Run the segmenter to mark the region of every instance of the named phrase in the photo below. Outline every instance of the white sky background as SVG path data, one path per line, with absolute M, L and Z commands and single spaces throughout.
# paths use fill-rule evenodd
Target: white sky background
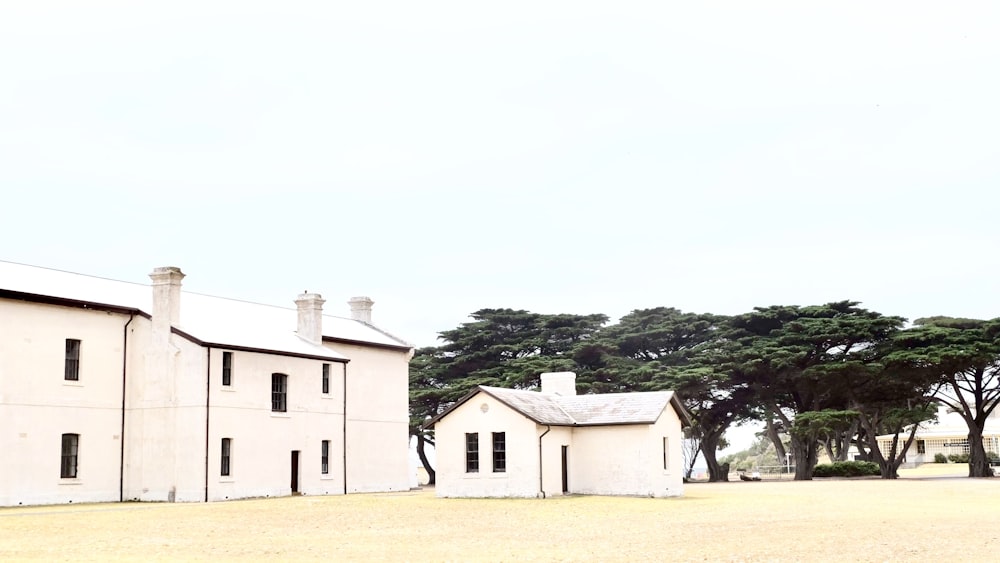
M 1000 179 L 1000 4 L 993 2 L 502 2 L 7 2 L 0 3 L 0 259 L 144 283 L 153 266 L 180 265 L 187 290 L 286 305 L 304 288 L 325 295 L 328 312 L 346 313 L 350 295 L 373 296 L 375 322 L 418 345 L 434 345 L 436 333 L 467 321 L 467 313 L 486 307 L 521 308 L 544 313 L 604 313 L 616 318 L 638 307 L 673 306 L 690 311 L 734 314 L 770 304 L 811 304 L 850 298 L 880 312 L 913 318 L 937 314 L 988 318 L 1000 316 L 997 216 Z

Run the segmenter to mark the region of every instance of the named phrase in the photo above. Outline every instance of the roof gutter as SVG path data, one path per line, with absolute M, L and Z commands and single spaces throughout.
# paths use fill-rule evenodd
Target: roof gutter
M 123 327 L 122 366 L 122 390 L 121 411 L 120 446 L 119 496 L 119 502 L 124 502 L 124 469 L 125 447 L 126 411 L 126 396 L 127 390 L 126 386 L 128 361 L 127 360 L 128 327 L 135 317 L 135 312 L 131 312 L 129 319 Z
M 211 355 L 212 349 L 210 346 L 206 348 L 206 390 L 205 413 L 205 470 L 204 493 L 204 502 L 209 502 L 209 484 L 210 462 L 209 456 L 210 440 L 210 424 L 209 426 L 210 419 L 211 367 Z
M 342 387 L 343 399 L 342 429 L 342 459 L 343 481 L 343 494 L 348 495 L 347 480 L 347 392 L 347 362 L 343 364 Z
M 551 425 L 546 425 L 546 431 L 539 436 L 539 489 L 541 498 L 546 499 L 546 494 L 544 489 L 543 474 L 543 451 L 542 440 L 551 430 Z

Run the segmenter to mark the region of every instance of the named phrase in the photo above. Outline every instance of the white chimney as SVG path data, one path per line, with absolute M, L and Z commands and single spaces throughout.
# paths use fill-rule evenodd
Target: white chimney
M 312 293 L 306 293 L 299 295 L 295 302 L 297 306 L 298 311 L 297 334 L 302 338 L 312 343 L 319 345 L 322 343 L 322 317 L 323 305 L 325 301 L 320 294 Z
M 563 396 L 572 396 L 576 395 L 576 387 L 575 383 L 576 375 L 574 372 L 550 372 L 541 374 L 541 392 L 546 393 L 550 393 Z
M 167 327 L 179 325 L 181 289 L 181 282 L 185 276 L 178 267 L 157 267 L 149 276 L 152 280 L 153 298 L 152 323 L 164 323 Z
M 368 297 L 364 296 L 356 296 L 358 297 L 353 297 L 347 302 L 350 306 L 352 319 L 371 324 L 371 312 L 374 301 Z

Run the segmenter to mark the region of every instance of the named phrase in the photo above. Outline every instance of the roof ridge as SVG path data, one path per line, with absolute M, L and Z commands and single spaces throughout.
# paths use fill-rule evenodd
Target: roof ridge
M 150 284 L 117 279 L 113 278 L 88 274 L 67 270 L 12 261 L 0 259 L 0 263 L 39 269 L 80 276 L 84 277 L 134 285 L 149 286 Z

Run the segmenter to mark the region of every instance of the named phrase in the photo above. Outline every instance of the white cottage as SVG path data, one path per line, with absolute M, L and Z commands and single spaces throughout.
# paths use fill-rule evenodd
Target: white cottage
M 624 495 L 659 497 L 681 496 L 683 492 L 682 427 L 690 424 L 689 416 L 674 392 L 656 392 L 576 395 L 575 374 L 566 372 L 541 374 L 541 392 L 479 386 L 429 422 L 434 426 L 437 464 L 436 494 L 440 497 L 543 497 L 571 494 Z
M 275 307 L 181 291 L 182 272 L 175 267 L 157 268 L 151 275 L 152 285 L 129 283 L 0 261 L 0 462 L 0 506 L 133 500 L 154 501 L 205 501 L 297 494 L 337 494 L 408 489 L 408 367 L 412 346 L 372 326 L 370 298 L 351 298 L 351 318 L 325 315 L 320 294 L 299 294 L 295 308 Z

